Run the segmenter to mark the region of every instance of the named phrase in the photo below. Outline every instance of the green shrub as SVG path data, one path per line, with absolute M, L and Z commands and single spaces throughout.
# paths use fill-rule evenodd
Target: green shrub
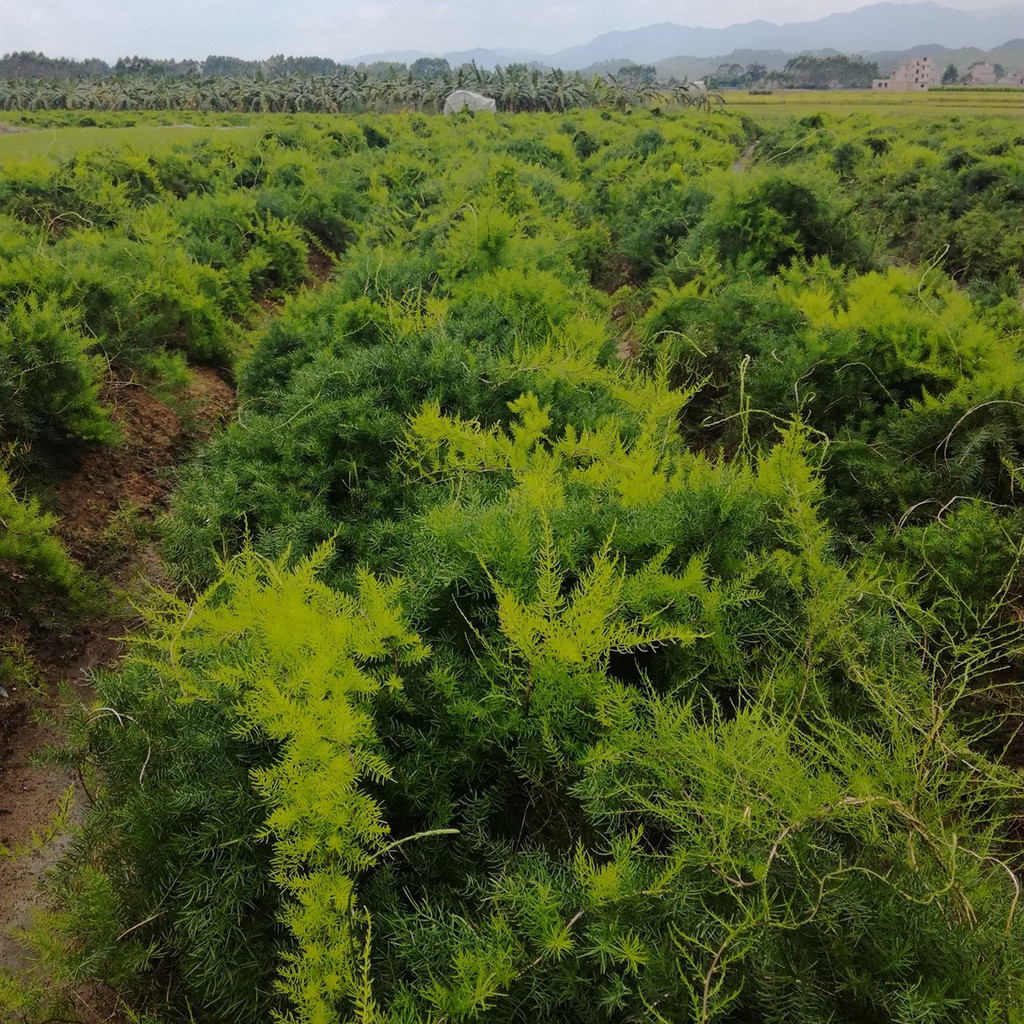
M 529 267 L 554 272 L 560 276 L 569 277 L 573 271 L 571 263 L 555 237 L 535 230 L 528 223 L 498 207 L 482 206 L 478 209 L 472 208 L 464 211 L 449 232 L 443 248 L 443 275 L 447 284 L 461 279 L 468 279 L 499 270 Z
M 334 283 L 269 312 L 239 373 L 239 417 L 184 468 L 161 530 L 184 595 L 158 600 L 122 669 L 98 680 L 98 699 L 71 731 L 71 753 L 102 786 L 54 892 L 60 906 L 39 935 L 66 982 L 101 978 L 141 1011 L 172 1020 L 403 1024 L 422 1021 L 887 1024 L 1015 1021 L 1023 1004 L 1013 697 L 1020 656 L 1021 319 L 1016 225 L 1021 183 L 1008 119 L 905 118 L 898 132 L 867 115 L 816 115 L 763 126 L 727 113 L 650 114 L 639 110 L 504 118 L 359 118 L 346 126 L 300 114 L 274 115 L 255 144 L 207 142 L 162 158 L 104 153 L 0 183 L 0 284 L 7 317 L 75 305 L 61 325 L 128 363 L 181 367 L 183 357 L 230 358 L 238 327 L 254 320 L 253 298 L 301 285 L 308 245 L 345 254 Z M 7 502 L 36 525 L 40 553 L 50 524 L 29 500 Z M 19 416 L 44 435 L 51 418 Z
M 327 288 L 318 294 L 300 297 L 288 305 L 281 316 L 271 321 L 256 342 L 252 352 L 239 374 L 239 389 L 246 401 L 255 402 L 258 409 L 269 403 L 271 408 L 290 387 L 296 374 L 319 356 L 328 354 L 338 358 L 350 357 L 354 351 L 382 344 L 397 333 L 387 309 L 379 303 L 363 297 L 349 299 L 343 288 Z
M 613 426 L 552 434 L 548 415 L 532 395 L 513 402 L 511 428 L 487 428 L 428 404 L 412 419 L 402 454 L 411 486 L 434 492 L 398 557 L 369 543 L 364 557 L 404 570 L 413 637 L 395 616 L 398 591 L 359 574 L 359 599 L 341 597 L 312 582 L 312 561 L 292 573 L 245 554 L 196 606 L 169 609 L 122 677 L 103 683 L 104 713 L 91 724 L 89 745 L 113 783 L 88 827 L 110 861 L 117 893 L 176 979 L 214 1020 L 266 1014 L 259 985 L 275 956 L 283 956 L 282 990 L 299 1020 L 586 1020 L 634 1018 L 656 1003 L 663 1019 L 905 1020 L 923 1004 L 948 1023 L 1016 1004 L 1020 974 L 1013 886 L 997 856 L 1004 779 L 947 716 L 958 692 L 922 670 L 914 623 L 892 611 L 876 577 L 836 563 L 805 431 L 792 429 L 754 465 L 714 463 L 665 439 L 687 397 L 641 377 L 620 393 L 617 373 L 601 375 L 637 436 L 629 443 Z M 277 913 L 293 937 L 258 926 Z
M 89 344 L 81 335 L 79 321 L 55 298 L 41 300 L 31 293 L 27 298 L 0 303 L 0 438 L 46 447 L 69 441 L 111 441 L 118 436 L 98 398 L 99 381 L 103 362 L 89 353 Z
M 37 499 L 19 497 L 5 464 L 0 461 L 0 561 L 14 566 L 20 581 L 17 590 L 24 594 L 49 587 L 68 594 L 74 592 L 82 582 L 80 571 L 67 553 L 62 543 L 52 532 L 57 518 L 41 511 Z
M 390 467 L 395 443 L 402 433 L 407 412 L 430 396 L 459 408 L 490 409 L 501 403 L 501 392 L 491 395 L 487 384 L 466 364 L 466 349 L 424 324 L 415 330 L 398 329 L 384 308 L 367 300 L 347 302 L 335 291 L 327 288 L 317 296 L 298 303 L 295 312 L 270 328 L 241 374 L 240 399 L 245 404 L 252 397 L 253 407 L 214 441 L 183 476 L 173 515 L 166 523 L 167 555 L 194 584 L 211 581 L 213 551 L 233 553 L 249 533 L 260 551 L 278 557 L 289 548 L 300 556 L 338 532 L 339 556 L 331 567 L 350 573 L 349 556 L 374 520 L 400 520 L 406 488 Z
M 174 213 L 182 233 L 182 247 L 190 257 L 221 272 L 226 286 L 232 291 L 236 310 L 246 309 L 253 295 L 269 290 L 293 288 L 306 277 L 306 247 L 299 228 L 270 214 L 261 212 L 256 198 L 234 192 L 191 196 L 183 200 Z
M 121 223 L 128 216 L 129 207 L 123 186 L 119 187 L 97 175 L 70 162 L 55 170 L 43 160 L 36 162 L 26 162 L 4 174 L 0 182 L 0 210 L 57 236 L 67 230 L 83 227 L 109 228 Z
M 712 201 L 712 193 L 702 184 L 685 179 L 678 165 L 673 172 L 652 173 L 648 179 L 632 183 L 628 199 L 613 213 L 613 222 L 618 250 L 629 264 L 635 277 L 640 281 L 649 277 L 657 267 L 671 260 L 679 250 L 680 245 L 701 220 Z
M 849 529 L 861 529 L 881 515 L 899 516 L 907 506 L 927 498 L 943 502 L 958 494 L 1003 500 L 1014 486 L 1005 464 L 1018 465 L 1022 457 L 1021 364 L 1013 337 L 989 326 L 967 297 L 942 275 L 897 269 L 857 276 L 822 260 L 792 267 L 770 280 L 733 281 L 713 268 L 686 286 L 659 291 L 637 331 L 651 352 L 671 352 L 682 377 L 706 378 L 711 386 L 696 404 L 721 444 L 770 436 L 777 418 L 797 414 L 832 440 L 829 482 L 837 503 L 832 509 Z
M 128 205 L 138 207 L 158 201 L 163 197 L 163 189 L 151 160 L 129 150 L 93 153 L 72 162 L 71 166 L 83 177 L 98 180 L 121 189 Z
M 213 269 L 197 264 L 170 238 L 130 240 L 112 233 L 78 232 L 63 241 L 54 255 L 60 262 L 60 282 L 65 294 L 80 305 L 84 322 L 108 358 L 133 366 L 145 366 L 149 356 L 165 348 L 177 349 L 200 361 L 225 362 L 230 357 L 232 332 L 225 313 L 231 305 L 223 281 Z
M 72 955 L 70 974 L 126 984 L 127 972 L 158 964 L 176 1004 L 199 1006 L 205 1020 L 264 1019 L 288 997 L 303 1020 L 326 1020 L 331 1009 L 362 994 L 362 926 L 352 879 L 386 853 L 387 824 L 365 785 L 388 777 L 366 706 L 376 689 L 401 685 L 392 667 L 421 660 L 425 651 L 399 621 L 398 588 L 362 576 L 358 601 L 345 598 L 315 581 L 316 559 L 289 572 L 248 552 L 223 567 L 222 579 L 191 608 L 171 603 L 152 614 L 150 636 L 137 638 L 121 672 L 97 680 L 102 707 L 82 723 L 82 742 L 104 768 L 104 789 L 90 813 L 80 855 L 67 868 L 58 893 L 70 912 L 54 924 L 87 944 L 85 956 Z
M 879 229 L 889 241 L 889 247 L 911 262 L 940 265 L 958 278 L 1001 282 L 1003 293 L 1016 294 L 1024 258 L 1015 221 L 1024 193 L 1019 163 L 1011 158 L 990 158 L 983 160 L 960 145 L 952 145 L 944 162 L 916 162 L 909 166 L 897 166 L 898 157 L 906 151 L 895 148 L 884 164 L 873 168 L 870 182 L 862 182 L 866 201 L 877 210 Z
M 793 171 L 756 174 L 748 185 L 736 185 L 716 201 L 687 243 L 687 251 L 693 257 L 711 245 L 723 262 L 744 261 L 761 265 L 774 272 L 797 258 L 810 259 L 821 256 L 856 269 L 865 269 L 869 263 L 870 245 L 853 204 L 839 195 L 826 182 Z
M 368 535 L 393 544 L 411 494 L 391 463 L 409 411 L 428 399 L 491 424 L 509 419 L 508 402 L 519 393 L 525 378 L 552 406 L 556 422 L 594 423 L 614 405 L 590 383 L 608 345 L 608 333 L 598 318 L 565 317 L 574 307 L 570 293 L 553 276 L 506 273 L 483 280 L 501 296 L 501 308 L 475 302 L 469 289 L 466 306 L 448 320 L 442 300 L 376 303 L 365 298 L 350 300 L 344 281 L 296 301 L 262 335 L 239 375 L 239 396 L 245 412 L 188 467 L 166 526 L 166 551 L 180 573 L 198 585 L 209 583 L 214 569 L 213 552 L 234 553 L 248 534 L 260 552 L 278 558 L 288 548 L 300 556 L 335 534 L 339 551 L 331 571 L 347 576 Z M 466 337 L 471 323 L 457 319 L 472 312 L 491 321 L 508 315 L 509 335 Z
M 498 270 L 475 277 L 453 288 L 449 314 L 450 328 L 456 337 L 471 347 L 483 343 L 511 348 L 516 344 L 527 345 L 542 343 L 558 327 L 566 322 L 582 304 L 554 274 L 536 269 L 529 271 L 517 268 Z
M 7 458 L 0 460 L 0 619 L 28 632 L 41 628 L 46 629 L 76 616 L 85 608 L 94 589 L 83 572 L 70 556 L 55 531 L 56 517 L 41 510 L 38 500 L 16 485 L 9 472 Z M 21 643 L 6 632 L 0 640 L 0 685 L 20 684 L 24 692 L 26 683 L 37 683 L 31 659 Z M 0 856 L 6 855 L 0 842 Z
M 282 220 L 294 223 L 333 252 L 342 253 L 357 237 L 356 225 L 364 215 L 362 203 L 351 181 L 351 171 L 347 166 L 326 164 L 306 152 L 289 152 L 264 161 L 262 153 L 260 167 L 264 180 L 257 194 L 258 208 Z
M 524 163 L 535 163 L 554 171 L 564 177 L 573 177 L 576 171 L 576 157 L 574 148 L 563 139 L 550 136 L 544 138 L 524 137 L 515 139 L 507 144 L 507 152 Z
M 911 510 L 908 520 L 893 536 L 883 535 L 876 542 L 881 556 L 904 560 L 909 571 L 917 576 L 916 598 L 935 614 L 949 619 L 952 627 L 977 632 L 994 613 L 1001 612 L 1005 600 L 1019 601 L 1020 589 L 1017 577 L 1022 554 L 1020 537 L 1024 536 L 1024 517 L 1018 510 L 1008 511 L 976 499 L 965 499 L 951 504 L 928 501 Z

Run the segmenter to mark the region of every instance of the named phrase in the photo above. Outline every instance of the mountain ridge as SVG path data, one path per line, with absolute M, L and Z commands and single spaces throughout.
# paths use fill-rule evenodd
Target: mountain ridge
M 971 47 L 986 51 L 1024 35 L 1024 4 L 1005 4 L 998 7 L 972 11 L 943 6 L 931 0 L 921 3 L 882 2 L 804 22 L 777 24 L 760 19 L 716 29 L 683 26 L 668 22 L 603 33 L 588 42 L 547 54 L 531 50 L 481 47 L 442 54 L 455 66 L 473 59 L 484 68 L 515 61 L 579 71 L 597 63 L 617 60 L 656 64 L 686 55 L 692 58 L 711 58 L 742 50 L 781 50 L 791 54 L 811 50 L 836 49 L 846 53 L 895 52 L 925 45 L 940 45 L 955 49 Z M 370 63 L 389 60 L 410 63 L 418 57 L 436 55 L 418 51 L 391 51 L 354 58 L 353 63 Z
M 869 51 L 859 54 L 864 60 L 876 62 L 882 75 L 887 75 L 899 64 L 916 56 L 931 56 L 942 69 L 951 63 L 964 73 L 971 64 L 984 61 L 1003 65 L 1007 71 L 1024 69 L 1024 38 L 1007 41 L 988 50 L 969 46 L 948 47 L 941 44 L 922 44 L 898 50 Z M 798 55 L 796 51 L 746 49 L 706 58 L 689 55 L 679 55 L 654 63 L 658 78 L 663 81 L 671 78 L 696 80 L 714 74 L 720 65 L 737 63 L 745 67 L 752 64 L 763 64 L 770 71 L 782 70 L 790 59 Z M 838 52 L 833 47 L 801 51 L 817 57 L 832 55 Z

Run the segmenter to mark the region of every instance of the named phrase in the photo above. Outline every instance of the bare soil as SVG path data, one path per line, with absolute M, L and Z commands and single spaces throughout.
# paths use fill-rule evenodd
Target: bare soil
M 94 577 L 106 581 L 110 602 L 90 617 L 59 616 L 43 628 L 4 619 L 2 641 L 20 643 L 30 653 L 43 678 L 42 693 L 13 684 L 0 694 L 0 842 L 9 847 L 29 843 L 33 830 L 46 829 L 69 785 L 76 793 L 70 822 L 81 821 L 87 798 L 74 772 L 63 768 L 33 764 L 33 756 L 59 740 L 59 728 L 40 722 L 40 712 L 59 716 L 58 683 L 69 682 L 74 698 L 88 704 L 92 697 L 90 672 L 115 662 L 123 650 L 119 640 L 134 623 L 130 600 L 149 586 L 171 587 L 157 552 L 151 525 L 166 505 L 175 467 L 195 444 L 209 436 L 234 411 L 234 391 L 212 369 L 194 368 L 187 393 L 176 412 L 138 383 L 111 380 L 101 394 L 125 440 L 115 447 L 82 451 L 69 464 L 58 488 L 57 509 L 61 516 L 57 530 L 70 552 Z M 29 925 L 32 908 L 39 904 L 39 882 L 68 846 L 72 835 L 66 831 L 36 852 L 15 858 L 0 856 L 0 968 L 23 969 L 28 961 L 10 930 Z M 74 993 L 86 1020 L 104 1020 L 102 995 Z
M 731 166 L 731 171 L 737 173 L 741 173 L 746 170 L 761 140 L 754 140 L 745 147 Z
M 128 589 L 140 571 L 153 583 L 149 572 L 154 566 L 137 558 L 132 541 L 137 525 L 149 524 L 164 510 L 173 482 L 173 469 L 196 442 L 207 438 L 234 410 L 234 392 L 210 367 L 194 368 L 180 415 L 136 382 L 110 382 L 101 393 L 101 401 L 112 409 L 112 418 L 124 434 L 124 443 L 114 447 L 83 451 L 65 477 L 59 492 L 60 532 L 72 555 L 92 571 L 105 571 L 120 587 Z M 110 565 L 111 549 L 119 540 L 125 551 L 122 565 Z
M 30 707 L 27 701 L 17 701 L 5 722 L 7 729 L 0 752 L 0 843 L 12 849 L 31 844 L 33 830 L 44 830 L 53 820 L 62 796 L 72 787 L 74 799 L 69 821 L 72 826 L 82 820 L 86 805 L 85 793 L 74 772 L 58 766 L 33 764 L 32 757 L 59 741 L 59 733 L 54 727 L 36 720 L 37 707 Z M 27 964 L 24 951 L 11 931 L 30 926 L 32 910 L 38 905 L 40 884 L 45 873 L 59 860 L 71 841 L 72 832 L 64 831 L 35 852 L 13 857 L 0 857 L 0 968 L 23 969 Z M 89 670 L 114 661 L 120 652 L 120 645 L 112 639 L 96 638 L 89 642 L 68 677 L 81 699 L 87 700 L 90 694 L 87 681 Z
M 326 253 L 312 244 L 308 249 L 307 256 L 307 265 L 308 271 L 316 286 L 321 286 L 329 281 L 333 273 L 335 264 L 333 259 Z

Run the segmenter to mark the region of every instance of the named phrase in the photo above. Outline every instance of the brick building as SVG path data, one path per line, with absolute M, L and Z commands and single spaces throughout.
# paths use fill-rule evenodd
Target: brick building
M 995 84 L 997 80 L 996 69 L 994 65 L 990 63 L 978 63 L 969 68 L 967 75 L 964 81 L 968 85 L 991 85 Z
M 872 89 L 896 92 L 923 90 L 939 85 L 941 81 L 940 73 L 931 57 L 926 56 L 911 59 L 899 65 L 888 79 L 873 79 Z

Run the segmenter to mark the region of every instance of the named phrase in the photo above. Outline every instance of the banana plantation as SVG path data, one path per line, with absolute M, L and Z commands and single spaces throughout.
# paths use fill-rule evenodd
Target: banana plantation
M 565 111 L 573 108 L 604 107 L 615 109 L 673 103 L 705 110 L 723 101 L 720 95 L 687 80 L 662 86 L 616 74 L 586 76 L 557 69 L 545 72 L 514 64 L 488 71 L 471 64 L 426 78 L 392 67 L 383 75 L 352 68 L 324 74 L 258 72 L 240 75 L 107 75 L 102 77 L 67 79 L 23 78 L 0 80 L 0 109 L 10 111 L 66 110 L 73 111 L 174 111 L 262 113 L 439 112 L 445 98 L 456 89 L 471 89 L 495 97 L 499 109 L 506 112 Z

